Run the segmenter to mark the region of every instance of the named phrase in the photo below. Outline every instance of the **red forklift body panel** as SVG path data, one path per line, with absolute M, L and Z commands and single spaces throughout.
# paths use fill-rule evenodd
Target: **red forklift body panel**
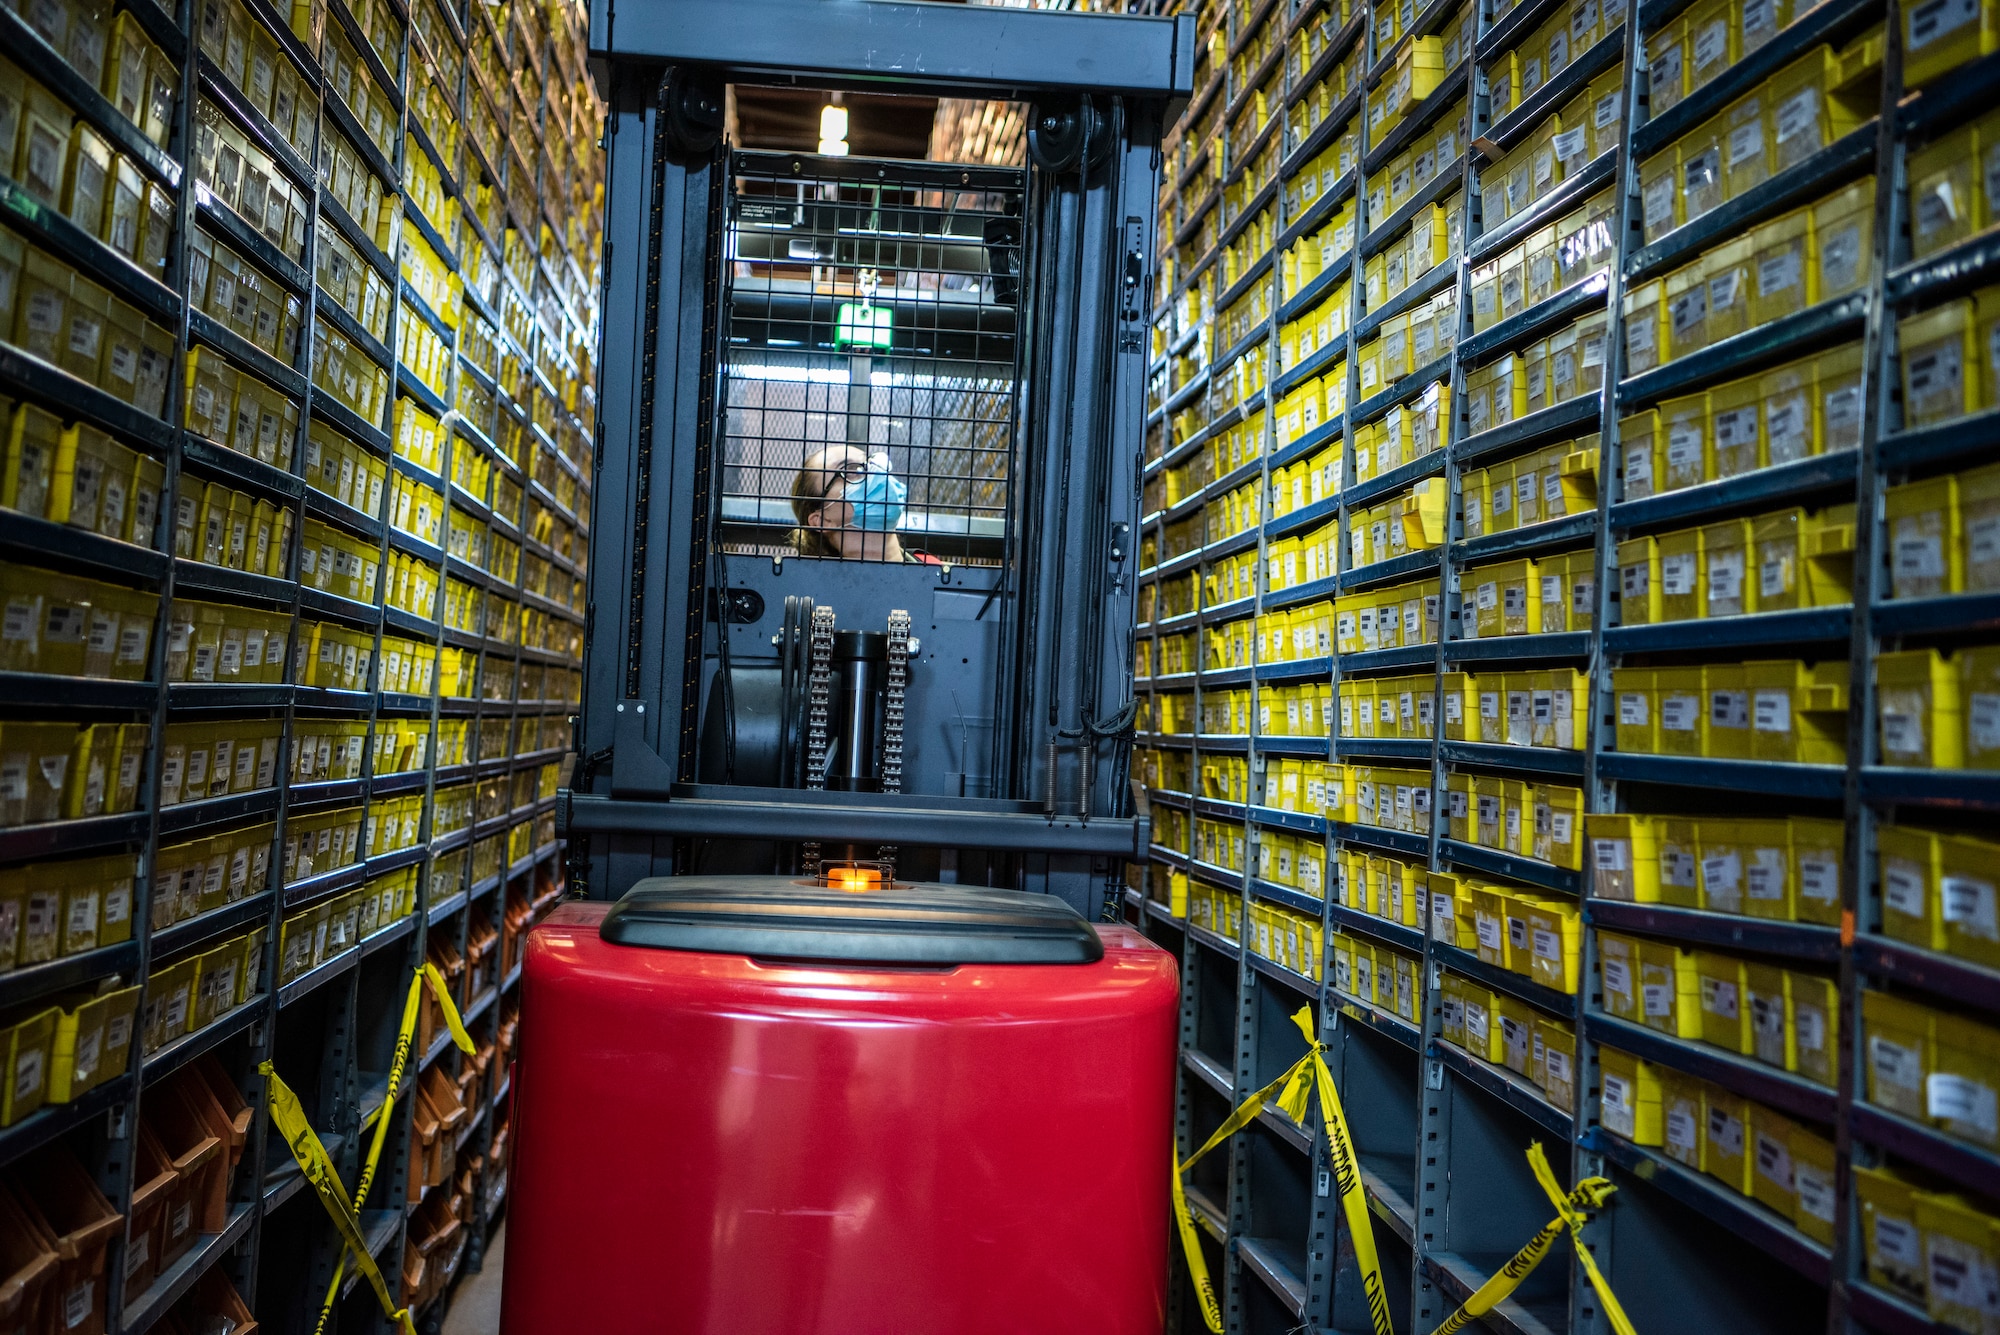
M 1127 926 L 1096 924 L 1103 956 L 1093 962 L 889 966 L 613 944 L 599 935 L 611 904 L 567 904 L 530 935 L 526 954 L 502 1335 L 645 1332 L 669 1335 L 1157 1334 L 1164 1326 L 1178 981 L 1175 959 Z

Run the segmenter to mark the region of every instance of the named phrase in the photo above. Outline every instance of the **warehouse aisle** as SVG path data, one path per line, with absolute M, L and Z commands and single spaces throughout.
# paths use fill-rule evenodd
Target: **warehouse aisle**
M 499 1329 L 503 1270 L 507 1226 L 503 1220 L 490 1240 L 482 1268 L 478 1273 L 466 1275 L 453 1296 L 447 1311 L 442 1335 L 494 1335 Z

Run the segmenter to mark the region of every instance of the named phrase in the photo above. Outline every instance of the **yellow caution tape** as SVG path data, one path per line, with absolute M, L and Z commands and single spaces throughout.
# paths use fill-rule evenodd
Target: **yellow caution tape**
M 1617 1187 L 1602 1177 L 1585 1178 L 1565 1197 L 1552 1171 L 1539 1141 L 1531 1144 L 1527 1157 L 1538 1182 L 1557 1210 L 1557 1215 L 1464 1302 L 1432 1335 L 1453 1335 L 1507 1299 L 1537 1267 L 1565 1230 L 1572 1234 L 1575 1249 L 1617 1335 L 1635 1335 L 1634 1329 L 1583 1241 L 1580 1230 L 1586 1221 L 1582 1211 L 1599 1209 Z
M 272 1118 L 341 1234 L 345 1243 L 316 1324 L 315 1335 L 323 1335 L 343 1282 L 350 1253 L 376 1293 L 385 1313 L 415 1335 L 407 1308 L 396 1308 L 360 1230 L 358 1212 L 369 1196 L 416 1031 L 422 992 L 427 984 L 439 1004 L 456 1046 L 469 1055 L 476 1051 L 440 971 L 428 961 L 414 971 L 398 1033 L 385 1095 L 355 1197 L 350 1201 L 333 1166 L 294 1092 L 279 1078 L 270 1062 L 261 1063 L 259 1069 L 270 1081 Z
M 271 1116 L 343 1238 L 344 1243 L 358 1258 L 358 1264 L 373 1288 L 385 1313 L 409 1335 L 415 1335 L 408 1309 L 395 1305 L 374 1258 L 370 1255 L 352 1204 L 317 1134 L 313 1130 L 295 1093 L 286 1086 L 268 1060 L 258 1067 L 269 1081 Z
M 1363 1192 L 1360 1171 L 1338 1094 L 1314 1030 L 1310 1008 L 1301 1008 L 1292 1018 L 1310 1044 L 1307 1053 L 1273 1081 L 1244 1100 L 1187 1160 L 1175 1160 L 1172 1178 L 1172 1199 L 1191 1277 L 1209 1330 L 1219 1335 L 1223 1328 L 1221 1311 L 1185 1198 L 1183 1176 L 1194 1164 L 1254 1119 L 1267 1101 L 1275 1097 L 1278 1107 L 1296 1122 L 1303 1122 L 1311 1086 L 1317 1088 L 1331 1152 L 1332 1170 L 1352 1238 L 1376 1335 L 1393 1335 L 1390 1314 Z
M 1572 1235 L 1575 1251 L 1604 1308 L 1615 1335 L 1636 1335 L 1635 1330 L 1581 1235 L 1585 1220 L 1577 1207 L 1565 1200 L 1538 1142 L 1533 1143 L 1529 1153 L 1530 1163 L 1538 1181 Z M 1606 1180 L 1601 1178 L 1588 1178 L 1578 1185 L 1603 1184 L 1590 1208 L 1599 1208 L 1603 1198 L 1617 1189 Z

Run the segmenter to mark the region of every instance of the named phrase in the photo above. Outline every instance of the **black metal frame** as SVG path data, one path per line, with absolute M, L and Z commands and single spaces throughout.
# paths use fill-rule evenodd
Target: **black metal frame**
M 616 896 L 637 879 L 687 866 L 684 838 L 734 836 L 749 822 L 809 822 L 821 837 L 900 842 L 1013 852 L 1022 885 L 1057 892 L 1093 916 L 1116 887 L 1104 858 L 1142 854 L 1148 837 L 1127 788 L 1143 384 L 1160 138 L 1192 89 L 1193 21 L 885 1 L 751 0 L 724 8 L 671 0 L 618 13 L 608 1 L 593 8 L 591 66 L 610 105 L 602 388 L 585 695 L 576 773 L 563 808 L 577 833 L 572 869 L 595 896 Z M 1093 96 L 1099 116 L 1078 118 L 1111 142 L 1080 171 L 1031 170 L 1021 296 L 1027 360 L 1014 411 L 1017 460 L 998 712 L 1008 731 L 995 740 L 995 802 L 926 797 L 924 814 L 871 794 L 847 794 L 837 806 L 785 799 L 717 807 L 680 786 L 695 778 L 696 687 L 716 626 L 706 621 L 713 517 L 704 485 L 719 363 L 712 306 L 719 276 L 722 154 L 684 120 L 688 92 L 735 80 L 1041 100 L 1055 107 Z M 808 159 L 815 174 L 839 159 Z

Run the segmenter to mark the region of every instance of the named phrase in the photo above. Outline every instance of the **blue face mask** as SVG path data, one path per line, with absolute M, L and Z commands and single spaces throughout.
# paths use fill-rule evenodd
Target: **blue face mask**
M 883 465 L 870 462 L 862 482 L 849 486 L 842 498 L 851 506 L 855 527 L 868 531 L 881 532 L 893 531 L 899 525 L 907 492 L 905 484 Z

